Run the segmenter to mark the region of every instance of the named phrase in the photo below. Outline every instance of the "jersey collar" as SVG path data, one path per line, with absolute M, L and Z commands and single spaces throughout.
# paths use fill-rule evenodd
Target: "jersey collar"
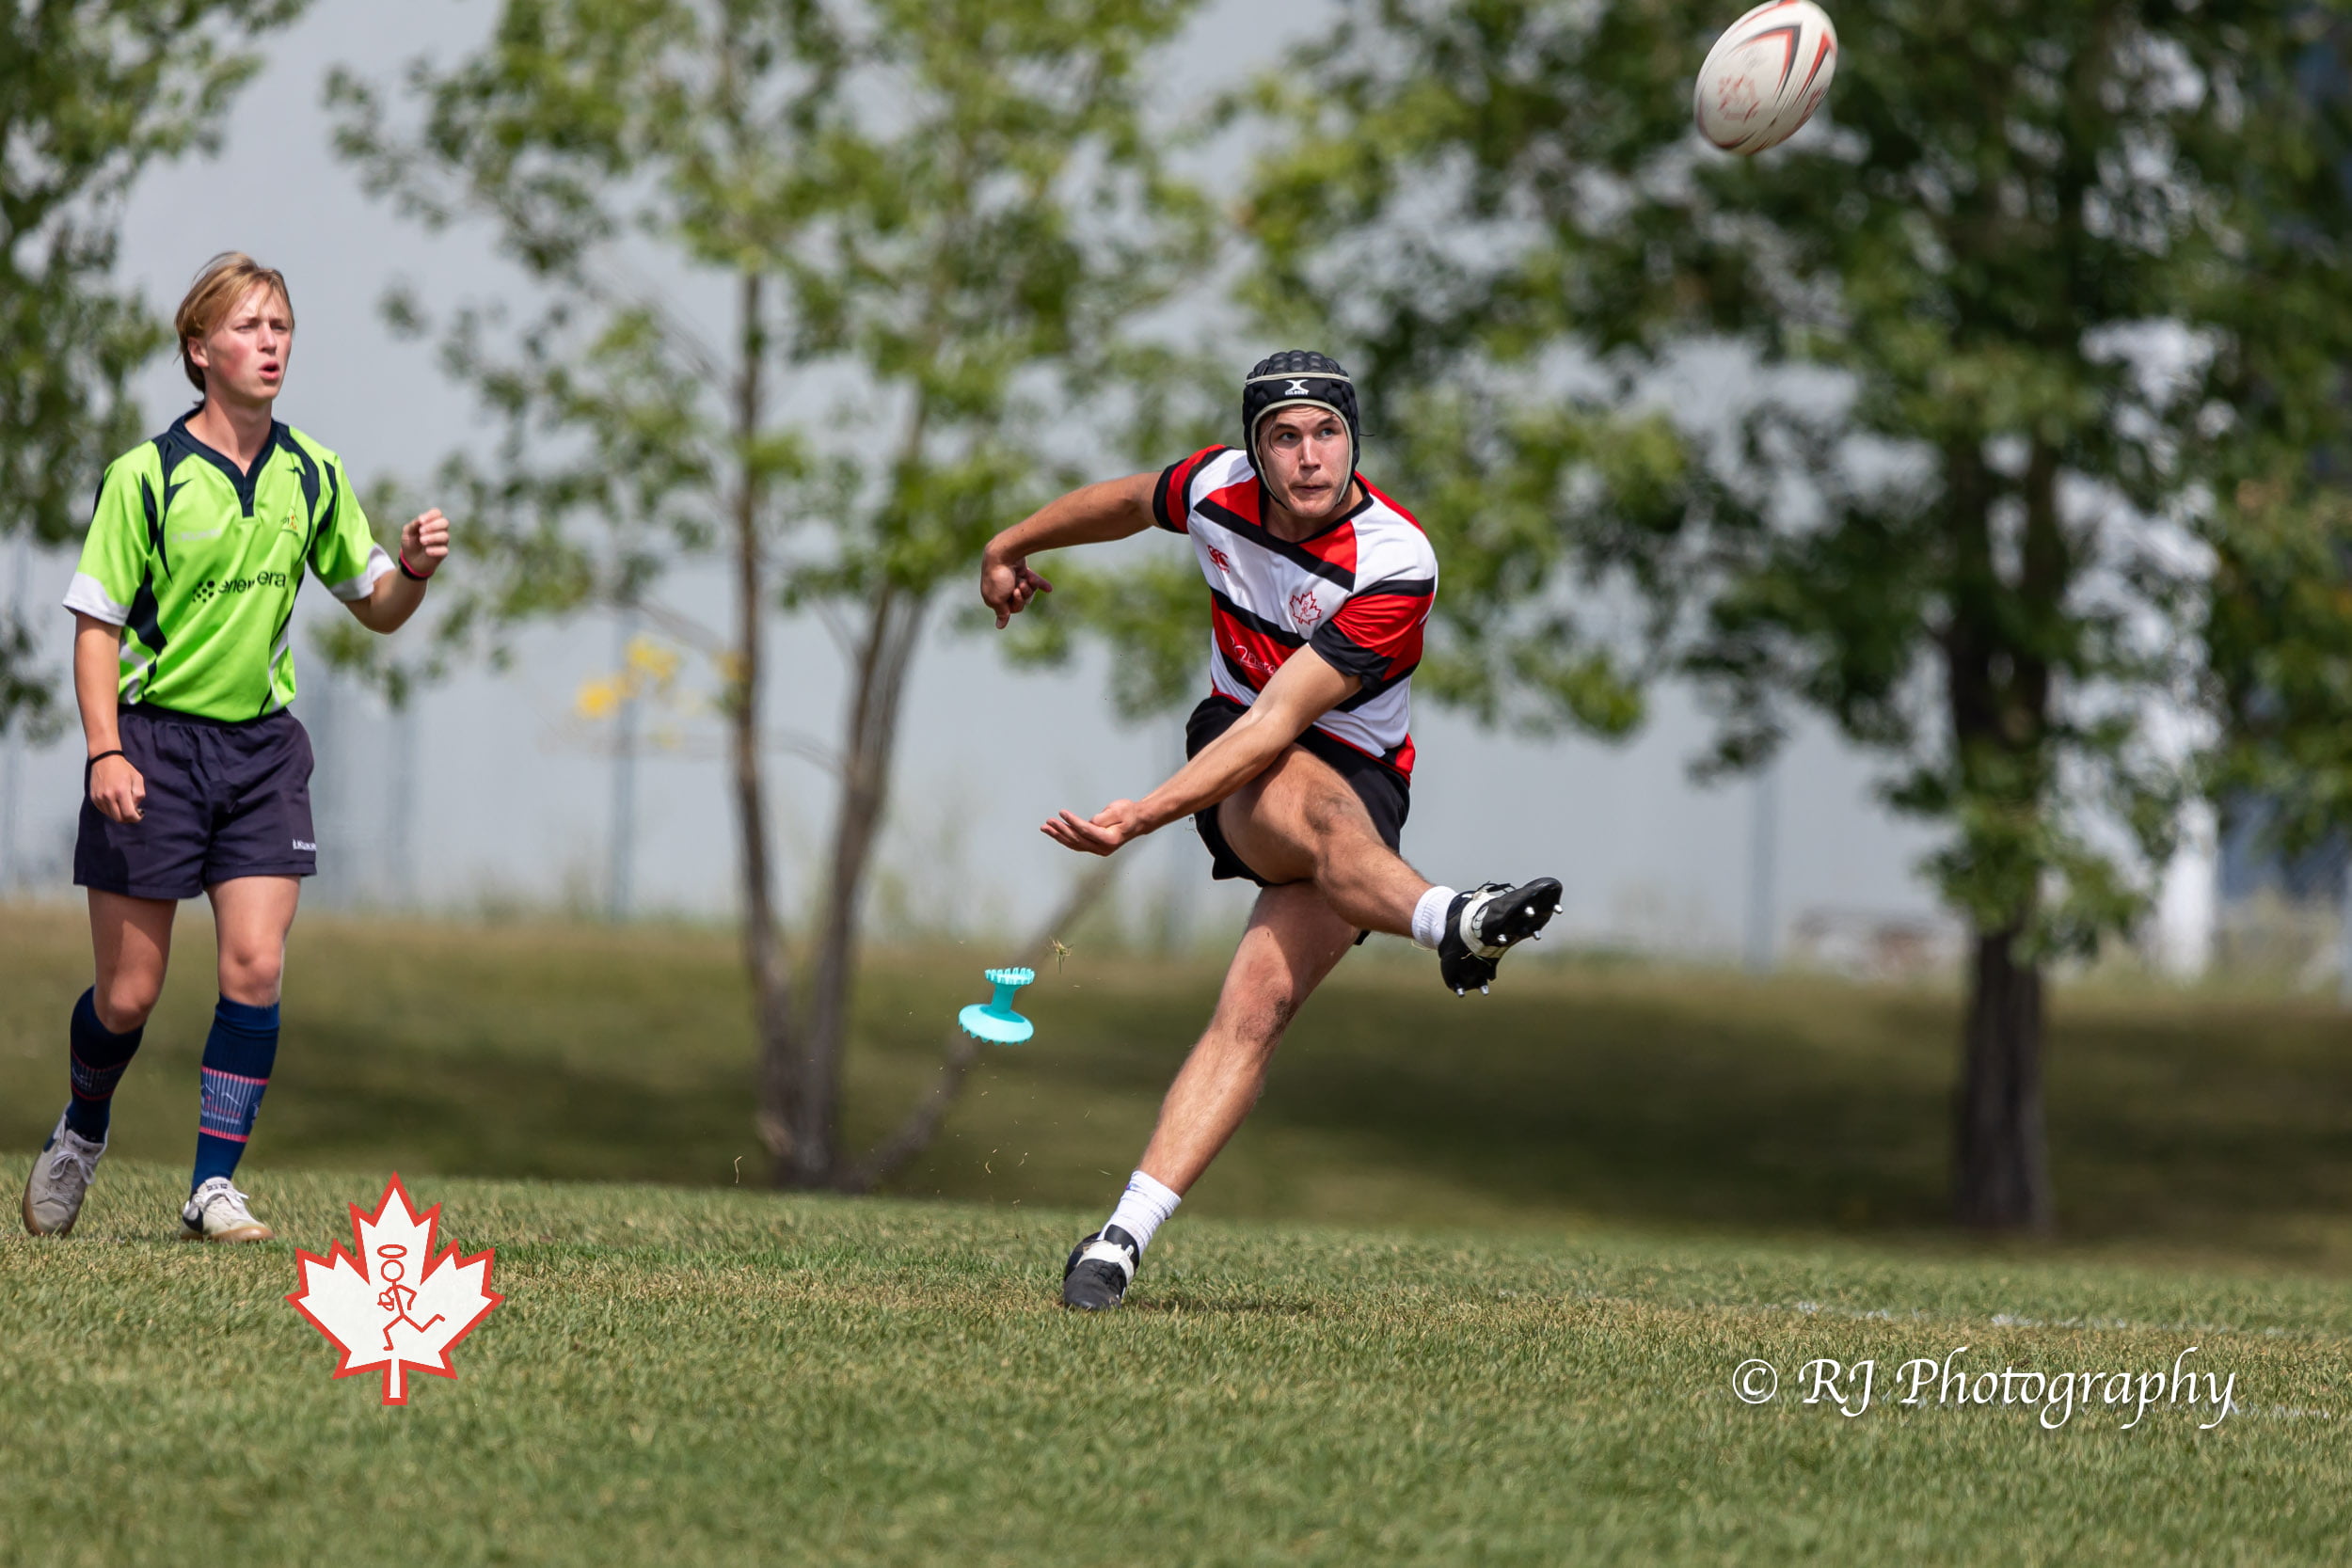
M 168 432 L 190 451 L 212 464 L 229 480 L 239 499 L 244 515 L 250 517 L 255 511 L 257 481 L 278 448 L 290 445 L 288 428 L 283 422 L 272 420 L 269 435 L 248 470 L 240 470 L 231 459 L 195 436 L 187 428 L 192 413 L 181 416 L 171 426 Z

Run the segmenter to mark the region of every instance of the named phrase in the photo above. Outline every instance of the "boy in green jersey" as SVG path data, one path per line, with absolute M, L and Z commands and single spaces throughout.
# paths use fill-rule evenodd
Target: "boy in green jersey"
M 106 1140 L 109 1103 L 163 986 L 178 901 L 205 894 L 216 916 L 219 999 L 203 1059 L 197 1156 L 182 1234 L 201 1241 L 255 1241 L 271 1237 L 230 1180 L 275 1061 L 284 942 L 317 850 L 309 798 L 310 745 L 294 713 L 293 608 L 307 570 L 371 629 L 389 634 L 412 616 L 449 548 L 449 522 L 435 509 L 405 525 L 397 560 L 377 546 L 337 454 L 272 418 L 291 351 L 294 320 L 284 277 L 236 252 L 207 263 L 176 314 L 182 363 L 203 400 L 197 408 L 108 467 L 66 605 L 75 615 L 74 684 L 88 752 L 74 879 L 87 890 L 97 974 L 74 1007 L 70 1029 L 70 1101 L 28 1179 L 21 1212 L 31 1234 L 62 1236 L 72 1230 Z

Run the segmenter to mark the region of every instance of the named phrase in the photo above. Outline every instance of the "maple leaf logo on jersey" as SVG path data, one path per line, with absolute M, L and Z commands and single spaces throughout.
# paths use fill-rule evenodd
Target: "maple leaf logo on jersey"
M 432 1254 L 440 1206 L 418 1214 L 395 1172 L 372 1215 L 350 1205 L 357 1256 L 346 1253 L 339 1241 L 326 1259 L 303 1250 L 297 1253 L 301 1289 L 285 1299 L 343 1353 L 332 1377 L 355 1376 L 381 1367 L 384 1404 L 405 1404 L 407 1370 L 454 1379 L 450 1351 L 505 1298 L 488 1290 L 494 1248 L 461 1259 L 453 1245 L 437 1258 Z
M 1304 627 L 1312 626 L 1322 618 L 1322 611 L 1312 588 L 1292 594 L 1289 598 L 1289 613 L 1295 625 Z

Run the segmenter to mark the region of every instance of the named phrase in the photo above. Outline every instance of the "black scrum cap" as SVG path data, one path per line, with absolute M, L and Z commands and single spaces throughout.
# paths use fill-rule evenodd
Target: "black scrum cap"
M 1242 390 L 1245 450 L 1253 467 L 1263 472 L 1257 443 L 1260 427 L 1266 417 L 1279 409 L 1305 404 L 1328 409 L 1340 418 L 1349 433 L 1351 479 L 1360 459 L 1360 429 L 1356 391 L 1350 377 L 1334 358 L 1310 350 L 1286 350 L 1268 356 L 1250 369 Z

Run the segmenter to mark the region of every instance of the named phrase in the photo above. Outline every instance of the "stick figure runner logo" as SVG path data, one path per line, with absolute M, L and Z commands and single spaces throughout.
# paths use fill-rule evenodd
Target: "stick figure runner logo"
M 350 1205 L 355 1253 L 337 1242 L 326 1258 L 305 1251 L 297 1253 L 300 1288 L 286 1300 L 343 1353 L 332 1376 L 342 1378 L 381 1369 L 384 1404 L 406 1403 L 406 1371 L 455 1378 L 451 1351 L 504 1299 L 487 1289 L 495 1256 L 491 1249 L 461 1259 L 453 1246 L 434 1255 L 440 1206 L 417 1213 L 397 1175 L 393 1175 L 373 1214 Z
M 446 1320 L 444 1314 L 436 1313 L 429 1321 L 419 1323 L 411 1316 L 418 1292 L 402 1283 L 407 1248 L 398 1243 L 386 1243 L 379 1245 L 375 1254 L 380 1276 L 387 1284 L 387 1289 L 376 1297 L 376 1305 L 392 1315 L 385 1329 L 382 1349 L 388 1352 L 393 1351 L 391 1330 L 403 1323 L 422 1334 Z

